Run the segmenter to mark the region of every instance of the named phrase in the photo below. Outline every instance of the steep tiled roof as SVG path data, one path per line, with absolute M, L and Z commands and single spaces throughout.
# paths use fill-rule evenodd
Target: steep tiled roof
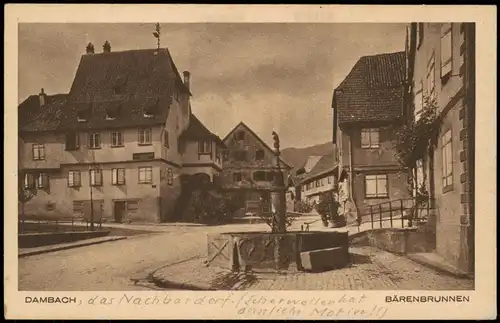
M 202 122 L 193 114 L 190 115 L 190 120 L 188 128 L 181 134 L 180 139 L 191 139 L 195 140 L 206 139 L 211 138 L 216 140 L 218 144 L 224 147 L 227 146 L 223 142 L 221 138 L 214 134 L 204 126 Z
M 299 179 L 301 183 L 312 179 L 328 172 L 332 171 L 337 167 L 337 163 L 333 154 L 329 154 L 321 157 L 321 158 L 312 169 L 311 171 L 307 173 L 300 176 L 299 175 Z
M 333 98 L 333 106 L 337 108 L 338 118 L 339 123 L 366 121 L 390 121 L 400 117 L 403 110 L 403 99 L 405 67 L 405 52 L 395 52 L 361 57 L 341 84 L 336 88 Z
M 42 108 L 40 105 L 40 100 L 38 95 L 31 95 L 18 106 L 18 122 L 19 130 L 24 130 L 28 129 L 32 131 L 38 131 L 48 129 L 54 129 L 59 126 L 64 104 L 65 104 L 68 96 L 67 94 L 55 94 L 57 95 L 45 96 L 45 104 Z
M 42 107 L 35 107 L 38 101 L 30 97 L 24 103 L 38 111 L 25 114 L 36 118 L 20 119 L 20 131 L 42 131 L 55 130 L 107 128 L 163 124 L 167 119 L 172 98 L 175 87 L 183 91 L 187 91 L 167 49 L 156 50 L 148 49 L 83 55 L 80 61 L 70 92 L 66 97 L 65 102 L 59 101 L 49 103 Z M 86 110 L 91 112 L 86 122 L 77 122 L 79 111 Z M 155 106 L 159 107 L 151 118 L 144 117 L 144 109 Z M 119 112 L 114 120 L 106 120 L 105 116 L 110 109 Z M 114 93 L 118 86 L 119 94 Z

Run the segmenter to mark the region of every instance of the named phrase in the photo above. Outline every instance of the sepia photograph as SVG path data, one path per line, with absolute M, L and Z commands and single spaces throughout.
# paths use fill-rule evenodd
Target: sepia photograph
M 468 303 L 477 287 L 476 249 L 476 220 L 476 132 L 476 83 L 477 23 L 463 20 L 388 22 L 180 22 L 144 20 L 140 22 L 18 22 L 17 27 L 17 86 L 17 161 L 17 207 L 17 290 L 24 292 L 23 304 L 83 302 L 69 292 L 137 292 L 120 296 L 119 304 L 143 304 L 142 292 L 168 292 L 151 300 L 165 303 L 171 292 L 272 291 L 324 291 L 339 292 L 386 291 L 385 303 Z M 274 304 L 258 295 L 244 294 L 236 306 L 237 314 L 263 316 L 280 313 L 286 317 L 305 315 L 298 307 L 274 307 L 264 314 L 258 307 L 243 307 L 239 304 Z M 358 315 L 359 309 L 330 309 L 326 306 L 310 314 L 325 316 Z M 388 308 L 375 306 L 366 317 L 383 318 Z M 353 296 L 342 295 L 334 303 L 355 303 Z M 105 296 L 95 296 L 91 303 L 108 304 Z M 50 300 L 39 292 L 62 292 Z M 277 305 L 291 304 L 282 298 Z
M 474 23 L 346 24 L 156 24 L 19 24 L 19 157 L 20 201 L 19 234 L 19 286 L 21 290 L 107 290 L 154 287 L 196 289 L 473 289 L 474 243 L 473 181 L 474 177 Z

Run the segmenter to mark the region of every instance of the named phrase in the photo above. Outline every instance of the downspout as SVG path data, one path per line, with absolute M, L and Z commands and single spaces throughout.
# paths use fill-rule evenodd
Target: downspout
M 349 193 L 350 199 L 353 205 L 353 206 L 352 210 L 355 212 L 355 216 L 356 218 L 358 214 L 358 210 L 355 195 L 353 194 L 354 178 L 355 175 L 353 169 L 354 159 L 353 155 L 352 134 L 350 133 L 348 137 L 349 137 L 349 175 L 350 173 L 349 180 Z

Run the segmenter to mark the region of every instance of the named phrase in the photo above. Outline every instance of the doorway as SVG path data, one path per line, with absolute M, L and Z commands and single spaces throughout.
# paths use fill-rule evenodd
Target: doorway
M 122 223 L 125 212 L 126 202 L 124 201 L 114 201 L 114 218 L 116 223 Z

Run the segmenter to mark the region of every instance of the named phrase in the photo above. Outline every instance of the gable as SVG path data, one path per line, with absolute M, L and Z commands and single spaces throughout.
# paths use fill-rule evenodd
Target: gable
M 268 168 L 275 167 L 275 155 L 273 150 L 245 124 L 241 122 L 225 137 L 223 141 L 227 147 L 227 156 L 225 160 L 225 165 L 229 166 L 248 167 L 259 167 Z M 288 169 L 292 168 L 280 157 L 281 165 Z

